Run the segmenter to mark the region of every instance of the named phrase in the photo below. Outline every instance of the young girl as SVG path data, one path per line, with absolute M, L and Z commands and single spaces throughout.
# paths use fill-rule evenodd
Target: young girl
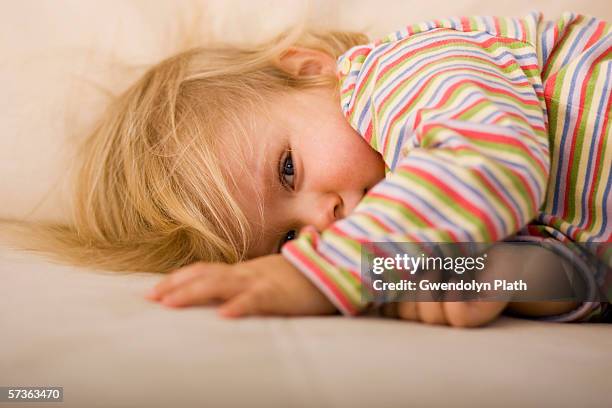
M 612 86 L 612 35 L 609 24 L 593 18 L 566 12 L 555 24 L 534 12 L 523 18 L 476 17 L 435 20 L 409 26 L 373 43 L 361 34 L 335 32 L 282 36 L 272 43 L 250 49 L 226 46 L 193 49 L 156 64 L 114 103 L 84 150 L 86 160 L 80 178 L 72 239 L 88 248 L 72 258 L 107 268 L 166 272 L 188 264 L 156 285 L 147 296 L 168 306 L 204 305 L 220 299 L 222 316 L 343 314 L 356 315 L 376 306 L 361 297 L 360 245 L 369 242 L 454 242 L 543 241 L 567 247 L 571 243 L 609 243 L 612 237 L 610 188 L 612 153 L 609 122 Z M 411 320 L 472 327 L 491 321 L 505 309 L 558 321 L 592 320 L 607 314 L 607 302 L 535 302 L 520 304 L 501 302 L 406 302 L 384 307 L 383 312 Z M 579 267 L 545 249 L 534 246 L 527 257 L 501 249 L 490 254 L 494 265 L 520 267 L 549 279 L 561 266 Z M 528 262 L 533 259 L 544 260 L 545 271 Z M 610 260 L 599 250 L 591 252 L 609 265 Z M 576 247 L 576 254 L 584 258 L 588 251 Z
M 533 13 L 523 19 L 478 17 L 437 20 L 414 25 L 375 42 L 353 47 L 339 56 L 316 48 L 290 47 L 270 66 L 253 75 L 276 69 L 294 89 L 268 94 L 261 102 L 267 114 L 244 112 L 251 126 L 238 142 L 218 146 L 230 193 L 251 224 L 251 240 L 246 247 L 247 258 L 265 257 L 231 266 L 199 263 L 182 269 L 157 285 L 148 296 L 169 306 L 204 304 L 219 298 L 224 302 L 220 312 L 227 317 L 254 314 L 323 314 L 338 310 L 351 316 L 366 308 L 360 289 L 360 243 L 396 241 L 425 242 L 493 242 L 510 238 L 584 242 L 611 241 L 612 229 L 607 219 L 612 210 L 610 197 L 612 148 L 607 142 L 609 134 L 612 35 L 606 22 L 566 12 L 556 24 L 543 22 L 541 14 Z M 491 320 L 505 308 L 508 302 L 449 303 L 424 302 L 400 304 L 399 317 L 457 325 L 478 325 Z M 602 304 L 543 303 L 514 307 L 532 315 L 556 314 L 555 320 L 580 320 L 602 312 Z M 300 80 L 337 75 L 338 89 L 327 87 L 300 89 Z M 496 254 L 499 265 L 527 263 L 528 259 L 501 253 Z M 552 270 L 559 266 L 559 261 L 544 262 Z M 534 257 L 551 256 L 540 248 Z

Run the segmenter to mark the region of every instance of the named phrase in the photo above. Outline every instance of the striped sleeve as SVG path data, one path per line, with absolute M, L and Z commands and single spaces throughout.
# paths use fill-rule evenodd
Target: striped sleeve
M 354 315 L 366 308 L 360 273 L 361 245 L 366 242 L 495 242 L 508 237 L 532 219 L 544 201 L 549 171 L 549 150 L 537 57 L 533 46 L 525 40 L 526 34 L 517 30 L 518 38 L 503 37 L 487 31 L 463 31 L 446 28 L 435 28 L 415 35 L 393 35 L 385 41 L 351 49 L 340 61 L 342 109 L 350 123 L 383 157 L 389 169 L 386 179 L 370 190 L 352 214 L 320 232 L 310 226 L 302 229 L 298 238 L 282 247 L 282 254 L 306 275 L 344 314 Z

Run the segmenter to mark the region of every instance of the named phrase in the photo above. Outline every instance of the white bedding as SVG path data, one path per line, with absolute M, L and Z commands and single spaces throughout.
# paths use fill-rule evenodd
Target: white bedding
M 608 405 L 610 399 L 612 359 L 612 325 L 540 323 L 505 317 L 490 327 L 471 330 L 436 327 L 387 319 L 330 317 L 316 318 L 253 318 L 232 322 L 217 318 L 213 308 L 170 310 L 142 299 L 142 294 L 159 278 L 151 273 L 122 276 L 89 273 L 83 270 L 51 264 L 7 249 L 0 250 L 0 321 L 1 333 L 0 362 L 0 385 L 51 385 L 64 387 L 64 407 L 218 407 L 222 406 L 297 407 L 510 406 L 541 407 L 545 406 L 592 407 Z
M 174 312 L 142 299 L 142 294 L 160 277 L 150 274 L 121 275 L 98 273 L 53 263 L 0 246 L 0 385 L 64 386 L 64 407 L 226 407 L 241 406 L 281 407 L 506 406 L 605 406 L 612 400 L 612 326 L 549 324 L 506 318 L 485 329 L 462 330 L 367 317 L 353 319 L 338 317 L 288 319 L 276 318 L 225 321 L 217 318 L 213 308 L 194 308 Z M 81 139 L 103 107 L 104 95 L 87 81 L 118 91 L 131 77 L 128 70 L 117 69 L 112 61 L 139 64 L 155 61 L 173 50 L 172 40 L 180 16 L 192 16 L 191 1 L 35 1 L 3 2 L 0 18 L 0 76 L 2 80 L 0 158 L 0 217 L 29 217 L 35 219 L 66 219 L 68 194 L 65 176 L 76 141 Z M 266 37 L 310 11 L 311 20 L 340 28 L 367 29 L 374 37 L 419 20 L 459 14 L 490 14 L 521 15 L 538 8 L 551 20 L 565 10 L 575 10 L 612 20 L 610 1 L 542 1 L 516 0 L 500 4 L 492 1 L 228 1 L 199 1 L 203 22 L 198 27 L 203 35 L 217 35 L 234 41 Z

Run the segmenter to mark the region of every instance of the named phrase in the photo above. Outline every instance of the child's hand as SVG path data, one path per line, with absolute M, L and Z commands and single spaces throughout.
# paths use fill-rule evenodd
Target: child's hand
M 233 264 L 199 262 L 184 267 L 174 272 L 157 284 L 146 297 L 151 300 L 158 301 L 167 306 L 176 307 L 204 305 L 217 301 L 224 302 L 218 312 L 225 317 L 236 317 L 252 315 L 319 315 L 335 313 L 336 309 L 327 299 L 303 274 L 280 255 L 271 255 L 244 262 Z
M 462 327 L 475 327 L 485 325 L 495 320 L 506 307 L 514 314 L 530 317 L 559 315 L 570 311 L 579 306 L 576 301 L 523 301 L 509 299 L 505 301 L 470 301 L 432 302 L 401 302 L 383 306 L 383 315 L 398 317 L 405 320 L 420 321 L 432 324 L 443 324 Z M 484 281 L 491 281 L 496 278 L 503 278 L 507 280 L 524 279 L 527 283 L 529 290 L 524 292 L 526 298 L 554 299 L 559 298 L 571 298 L 571 288 L 568 283 L 563 294 L 554 291 L 563 291 L 567 273 L 573 270 L 573 266 L 556 253 L 536 245 L 523 245 L 513 246 L 506 243 L 502 245 L 495 245 L 488 250 L 488 259 L 486 267 L 480 278 Z
M 493 301 L 465 302 L 457 301 L 455 302 L 400 302 L 396 304 L 388 304 L 383 307 L 383 314 L 392 317 L 398 317 L 403 320 L 418 321 L 430 324 L 447 325 L 458 327 L 476 327 L 485 325 L 496 319 L 508 304 L 508 302 L 502 301 Z

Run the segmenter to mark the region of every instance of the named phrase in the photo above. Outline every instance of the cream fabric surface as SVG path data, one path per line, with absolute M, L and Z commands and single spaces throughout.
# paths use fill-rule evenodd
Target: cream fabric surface
M 0 385 L 49 385 L 64 386 L 64 407 L 320 407 L 490 406 L 517 407 L 602 407 L 610 402 L 612 358 L 612 329 L 611 325 L 539 323 L 505 317 L 489 327 L 471 330 L 436 327 L 387 319 L 330 317 L 318 318 L 254 318 L 231 322 L 217 318 L 213 308 L 170 310 L 142 299 L 142 294 L 159 278 L 151 273 L 123 276 L 88 273 L 75 268 L 54 265 L 23 254 L 4 249 L 0 251 L 0 339 Z
M 57 264 L 0 246 L 0 385 L 63 385 L 65 407 L 314 406 L 318 407 L 465 406 L 602 406 L 611 403 L 612 331 L 610 325 L 574 325 L 548 324 L 505 318 L 484 329 L 461 330 L 366 317 L 352 319 L 337 317 L 288 319 L 250 319 L 233 322 L 218 319 L 211 307 L 173 311 L 145 301 L 141 294 L 160 278 L 151 274 L 119 275 L 98 273 Z M 85 136 L 107 100 L 106 91 L 117 92 L 139 73 L 138 66 L 154 62 L 176 50 L 190 22 L 194 22 L 194 40 L 220 37 L 237 42 L 264 39 L 303 17 L 322 26 L 367 30 L 374 38 L 413 22 L 444 16 L 478 14 L 523 15 L 532 9 L 541 9 L 550 20 L 568 9 L 612 20 L 610 1 L 516 1 L 501 3 L 489 1 L 234 1 L 25 1 L 13 2 L 4 0 L 0 17 L 0 76 L 2 83 L 0 157 L 0 218 L 67 219 L 69 190 L 66 176 L 76 144 Z

